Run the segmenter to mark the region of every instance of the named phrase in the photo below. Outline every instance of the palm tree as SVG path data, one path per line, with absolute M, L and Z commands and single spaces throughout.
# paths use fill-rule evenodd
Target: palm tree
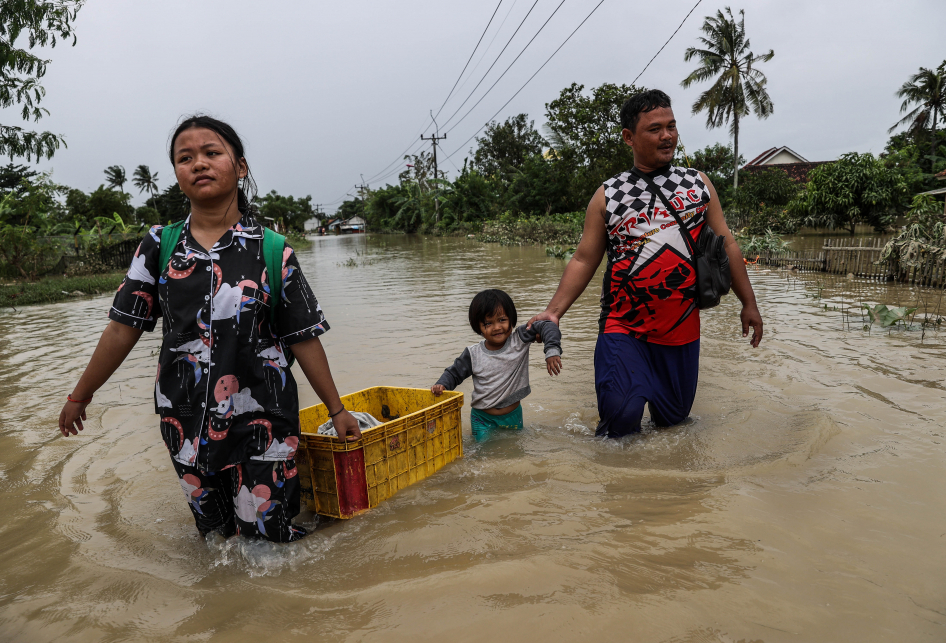
M 936 155 L 936 133 L 939 114 L 946 111 L 946 94 L 944 94 L 944 84 L 946 84 L 946 60 L 935 70 L 921 68 L 905 82 L 895 95 L 904 99 L 900 110 L 901 114 L 909 109 L 912 104 L 920 104 L 887 131 L 891 133 L 900 126 L 908 125 L 915 133 L 921 131 L 929 122 L 931 131 L 931 155 Z
M 125 170 L 121 165 L 114 165 L 108 167 L 105 171 L 107 181 L 110 188 L 118 187 L 124 195 L 123 185 L 127 180 Z
M 685 89 L 695 82 L 716 80 L 709 89 L 702 93 L 692 107 L 692 114 L 707 111 L 707 128 L 713 129 L 731 121 L 730 130 L 734 140 L 734 187 L 738 188 L 738 163 L 739 153 L 738 142 L 740 118 L 753 113 L 760 118 L 767 118 L 775 109 L 766 89 L 767 79 L 763 73 L 755 68 L 756 64 L 770 60 L 774 57 L 774 50 L 760 56 L 754 55 L 750 49 L 750 41 L 745 37 L 744 11 L 740 10 L 740 21 L 735 20 L 730 8 L 726 6 L 725 13 L 718 11 L 715 17 L 706 17 L 701 29 L 706 36 L 698 39 L 703 48 L 689 47 L 685 53 L 685 62 L 697 57 L 702 64 L 680 83 Z
M 139 188 L 140 192 L 148 191 L 152 198 L 154 203 L 155 209 L 157 209 L 157 186 L 158 172 L 152 174 L 149 167 L 145 165 L 139 165 L 134 172 L 132 182 L 135 187 Z

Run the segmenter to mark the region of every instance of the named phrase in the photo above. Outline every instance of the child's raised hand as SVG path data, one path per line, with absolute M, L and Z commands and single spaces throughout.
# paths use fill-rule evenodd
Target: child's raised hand
M 547 369 L 550 376 L 555 376 L 559 374 L 562 368 L 562 364 L 561 357 L 557 355 L 550 357 L 546 359 Z
M 436 396 L 439 396 L 444 392 L 445 388 L 444 386 L 439 384 L 434 384 L 430 389 L 432 393 Z

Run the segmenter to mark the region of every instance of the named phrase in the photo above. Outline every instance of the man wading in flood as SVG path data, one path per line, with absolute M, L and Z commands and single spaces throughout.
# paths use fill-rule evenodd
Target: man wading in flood
M 656 426 L 671 426 L 687 419 L 696 393 L 699 365 L 700 325 L 692 261 L 678 225 L 643 179 L 624 171 L 607 181 L 596 191 L 588 206 L 581 240 L 547 309 L 529 321 L 550 320 L 557 323 L 587 286 L 607 249 L 608 261 L 602 291 L 599 333 L 594 356 L 596 390 L 600 420 L 596 432 L 597 436 L 620 437 L 640 430 L 645 402 Z M 651 90 L 630 97 L 620 112 L 623 142 L 632 147 L 636 171 L 647 174 L 669 199 L 695 241 L 706 223 L 717 235 L 724 236 L 732 274 L 732 288 L 742 303 L 741 321 L 744 338 L 752 326 L 751 346 L 757 347 L 763 335 L 763 324 L 741 253 L 728 228 L 713 185 L 706 175 L 696 170 L 670 165 L 679 139 L 669 97 L 663 91 Z

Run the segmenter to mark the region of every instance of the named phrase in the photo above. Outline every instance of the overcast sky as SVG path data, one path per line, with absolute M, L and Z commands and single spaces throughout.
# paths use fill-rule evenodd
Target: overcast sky
M 129 175 L 141 163 L 158 172 L 162 190 L 174 180 L 166 149 L 169 134 L 182 116 L 199 110 L 229 121 L 244 138 L 249 163 L 262 193 L 273 189 L 334 206 L 364 177 L 374 188 L 397 177 L 373 178 L 388 166 L 397 171 L 402 153 L 413 145 L 445 100 L 496 7 L 497 0 L 350 0 L 346 2 L 207 0 L 92 0 L 78 13 L 76 47 L 60 46 L 40 54 L 53 60 L 43 81 L 49 115 L 38 126 L 65 135 L 69 147 L 39 167 L 52 170 L 56 182 L 90 191 L 104 181 L 104 167 L 123 164 Z M 900 112 L 895 90 L 921 66 L 934 67 L 946 57 L 946 3 L 941 0 L 748 2 L 730 6 L 746 10 L 746 27 L 754 52 L 776 51 L 774 59 L 762 66 L 776 110 L 768 120 L 748 119 L 741 128 L 740 150 L 749 159 L 772 146 L 787 145 L 809 160 L 827 160 L 849 151 L 880 153 Z M 695 0 L 652 2 L 607 0 L 527 87 L 496 118 L 527 112 L 539 128 L 544 122 L 544 106 L 569 84 L 631 83 L 694 5 Z M 443 143 L 440 166 L 454 175 L 473 143 L 463 145 L 525 82 L 588 14 L 599 0 L 566 0 L 510 71 L 464 120 L 460 120 L 539 29 L 562 0 L 538 0 L 521 29 L 478 90 L 451 122 L 445 123 L 471 91 L 536 0 L 504 0 L 465 77 L 437 120 L 449 136 Z M 703 87 L 681 88 L 679 83 L 696 65 L 682 61 L 685 48 L 694 44 L 703 20 L 725 4 L 704 0 L 638 82 L 638 86 L 662 88 L 672 97 L 683 141 L 689 150 L 729 139 L 726 129 L 706 130 L 704 115 L 690 116 L 690 107 Z M 15 109 L 2 113 L 4 125 L 22 124 Z

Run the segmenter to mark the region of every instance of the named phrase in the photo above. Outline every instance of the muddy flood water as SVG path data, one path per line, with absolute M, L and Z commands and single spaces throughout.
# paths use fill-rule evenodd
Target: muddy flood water
M 908 303 L 917 293 L 872 283 L 752 268 L 751 276 L 766 323 L 765 341 L 752 351 L 737 328 L 739 308 L 734 296 L 704 315 L 699 391 L 690 422 L 617 441 L 597 440 L 593 366 L 598 278 L 563 321 L 564 372 L 555 380 L 544 373 L 541 350 L 532 351 L 532 395 L 524 401 L 526 430 L 477 444 L 470 437 L 468 397 L 463 409 L 465 457 L 349 522 L 300 517 L 314 533 L 292 545 L 199 539 L 161 437 L 151 401 L 159 334 L 146 334 L 120 371 L 96 396 L 84 434 L 66 439 L 56 429 L 58 413 L 105 327 L 110 295 L 0 314 L 0 641 L 668 641 L 946 641 L 946 396 L 946 333 L 917 328 L 890 333 L 843 322 L 838 308 L 860 302 Z M 333 328 L 323 339 L 341 392 L 377 385 L 428 387 L 475 336 L 465 320 L 469 299 L 483 287 L 502 287 L 514 297 L 523 321 L 549 301 L 565 264 L 537 247 L 504 247 L 461 239 L 380 236 L 317 239 L 299 258 Z M 318 400 L 298 372 L 303 406 Z

